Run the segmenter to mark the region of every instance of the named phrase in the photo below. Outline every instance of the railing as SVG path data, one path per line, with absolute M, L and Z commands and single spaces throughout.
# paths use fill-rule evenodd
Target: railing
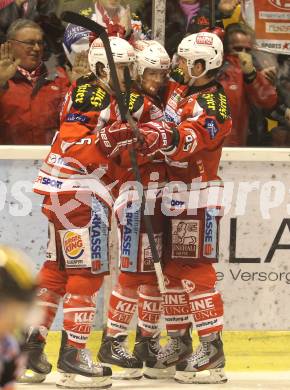
M 267 161 L 265 162 L 274 161 L 290 161 L 290 148 L 234 148 L 224 147 L 222 155 L 222 161 Z M 12 146 L 8 145 L 6 146 L 0 146 L 0 159 L 17 160 L 40 160 L 45 158 L 49 151 L 49 146 Z

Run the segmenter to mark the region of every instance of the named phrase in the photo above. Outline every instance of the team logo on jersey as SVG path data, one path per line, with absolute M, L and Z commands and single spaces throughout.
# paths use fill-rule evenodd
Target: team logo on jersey
M 84 244 L 81 235 L 76 233 L 72 231 L 68 231 L 64 234 L 63 239 L 63 245 L 64 251 L 66 255 L 69 259 L 74 259 L 72 260 L 79 259 L 84 253 Z
M 177 220 L 172 220 L 172 258 L 178 258 L 193 259 L 198 258 L 199 254 L 198 252 L 199 244 L 199 220 Z
M 207 209 L 205 213 L 204 239 L 203 246 L 203 256 L 209 258 L 216 258 L 217 254 L 217 224 L 215 216 L 217 210 L 215 209 Z

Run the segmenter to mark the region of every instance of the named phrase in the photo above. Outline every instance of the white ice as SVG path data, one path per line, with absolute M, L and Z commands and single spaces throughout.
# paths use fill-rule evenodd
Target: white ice
M 226 384 L 214 385 L 180 384 L 172 380 L 156 380 L 142 379 L 138 381 L 128 381 L 114 380 L 113 385 L 111 389 L 125 390 L 129 389 L 140 390 L 152 389 L 157 390 L 163 389 L 170 390 L 185 390 L 189 389 L 216 390 L 222 389 L 227 390 L 253 390 L 257 389 L 262 390 L 290 390 L 290 371 L 284 372 L 273 372 L 226 372 L 229 380 Z M 25 384 L 20 384 L 17 386 L 17 390 L 49 390 L 56 389 L 55 383 L 58 373 L 53 373 L 49 375 L 44 383 L 31 385 Z

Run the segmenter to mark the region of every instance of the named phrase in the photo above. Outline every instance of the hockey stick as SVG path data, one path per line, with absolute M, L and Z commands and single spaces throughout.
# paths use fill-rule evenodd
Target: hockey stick
M 209 26 L 212 31 L 215 27 L 216 18 L 215 9 L 215 0 L 209 0 L 209 14 L 210 12 L 209 19 Z
M 137 139 L 141 140 L 140 132 L 128 110 L 123 100 L 113 56 L 108 35 L 104 27 L 98 24 L 92 20 L 81 15 L 70 11 L 66 11 L 60 16 L 64 21 L 70 23 L 83 27 L 97 34 L 103 42 L 107 57 L 115 93 L 122 121 L 127 121 L 131 127 Z M 164 294 L 165 290 L 164 276 L 162 272 L 161 263 L 154 236 L 154 234 L 150 216 L 143 213 L 144 221 L 154 263 L 154 266 L 160 292 Z M 132 149 L 130 153 L 132 169 L 137 182 L 141 183 L 141 177 L 137 162 L 136 152 Z M 145 196 L 143 190 L 142 195 L 142 205 L 145 205 Z M 128 83 L 129 69 L 124 73 Z M 141 210 L 145 206 L 141 206 Z

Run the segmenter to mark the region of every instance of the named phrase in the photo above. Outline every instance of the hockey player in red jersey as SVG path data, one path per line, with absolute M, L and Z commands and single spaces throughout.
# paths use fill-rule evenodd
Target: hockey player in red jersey
M 115 98 L 112 96 L 111 81 L 105 50 L 101 40 L 97 39 L 90 48 L 89 59 L 92 75 L 78 80 L 68 95 L 62 114 L 62 125 L 53 142 L 50 152 L 42 166 L 34 187 L 35 192 L 44 195 L 43 211 L 49 222 L 49 238 L 46 259 L 40 273 L 40 287 L 38 295 L 38 304 L 44 308 L 46 316 L 40 327 L 31 328 L 25 348 L 28 353 L 28 367 L 36 374 L 32 380 L 42 381 L 51 369 L 51 364 L 47 361 L 43 352 L 46 334 L 52 323 L 62 297 L 64 316 L 61 347 L 57 367 L 62 374 L 57 384 L 68 388 L 79 387 L 88 387 L 99 388 L 111 386 L 111 369 L 98 364 L 93 363 L 85 347 L 94 319 L 96 307 L 96 295 L 103 282 L 104 275 L 109 273 L 108 236 L 110 213 L 113 202 L 112 194 L 109 190 L 109 158 L 133 142 L 126 126 L 117 121 Z M 130 66 L 135 59 L 134 50 L 128 42 L 120 38 L 112 37 L 110 42 L 121 84 L 124 87 L 123 76 L 124 66 Z M 86 381 L 77 381 L 76 374 L 91 379 Z M 103 137 L 104 126 L 107 126 L 106 138 Z M 30 381 L 24 377 L 21 381 Z
M 150 368 L 146 367 L 147 357 L 156 356 L 159 346 L 159 329 L 158 324 L 162 310 L 162 299 L 158 287 L 149 243 L 140 209 L 134 210 L 134 202 L 127 202 L 130 197 L 130 188 L 135 179 L 131 167 L 129 155 L 126 151 L 120 154 L 120 169 L 117 175 L 120 180 L 119 191 L 119 196 L 116 201 L 115 208 L 119 223 L 120 239 L 119 247 L 120 259 L 120 274 L 110 298 L 107 327 L 98 355 L 100 361 L 120 366 L 126 369 L 122 376 L 128 379 L 136 379 L 142 376 L 143 361 L 145 361 L 144 375 L 151 378 L 169 376 L 168 370 Z M 170 64 L 169 56 L 161 45 L 154 41 L 137 41 L 134 46 L 136 51 L 137 81 L 139 86 L 130 93 L 129 108 L 134 119 L 140 124 L 152 120 L 159 121 L 163 119 L 163 107 L 158 95 L 160 88 L 165 85 Z M 147 197 L 148 205 L 154 212 L 151 217 L 156 244 L 161 257 L 163 250 L 162 246 L 164 226 L 164 218 L 160 210 L 162 189 L 164 185 L 166 169 L 163 155 L 159 153 L 149 158 L 139 156 L 138 162 L 143 188 L 148 196 L 151 190 L 151 200 Z M 127 353 L 124 343 L 127 337 L 127 330 L 138 305 L 138 321 L 137 336 L 133 356 L 138 357 L 137 362 Z M 156 200 L 155 208 L 153 201 Z
M 172 122 L 150 122 L 140 127 L 145 141 L 139 150 L 148 155 L 161 150 L 166 157 L 169 182 L 165 190 L 163 199 L 168 221 L 168 228 L 164 272 L 167 284 L 167 290 L 163 298 L 165 319 L 171 340 L 164 350 L 159 352 L 158 357 L 149 364 L 153 367 L 165 367 L 176 364 L 176 380 L 182 383 L 221 383 L 227 380 L 223 370 L 225 361 L 220 333 L 223 327 L 223 304 L 221 295 L 215 288 L 216 274 L 212 263 L 218 261 L 219 222 L 221 215 L 223 184 L 217 174 L 224 139 L 231 131 L 231 119 L 226 96 L 222 88 L 215 80 L 215 73 L 222 63 L 223 55 L 223 46 L 221 40 L 215 35 L 206 31 L 183 38 L 178 48 L 179 66 L 182 70 L 186 87 L 171 83 L 166 109 L 166 118 Z M 192 315 L 200 340 L 198 348 L 192 353 L 190 330 L 179 324 L 178 318 L 189 311 Z M 197 371 L 210 370 L 210 376 L 198 377 Z M 184 293 L 181 299 L 177 292 Z

